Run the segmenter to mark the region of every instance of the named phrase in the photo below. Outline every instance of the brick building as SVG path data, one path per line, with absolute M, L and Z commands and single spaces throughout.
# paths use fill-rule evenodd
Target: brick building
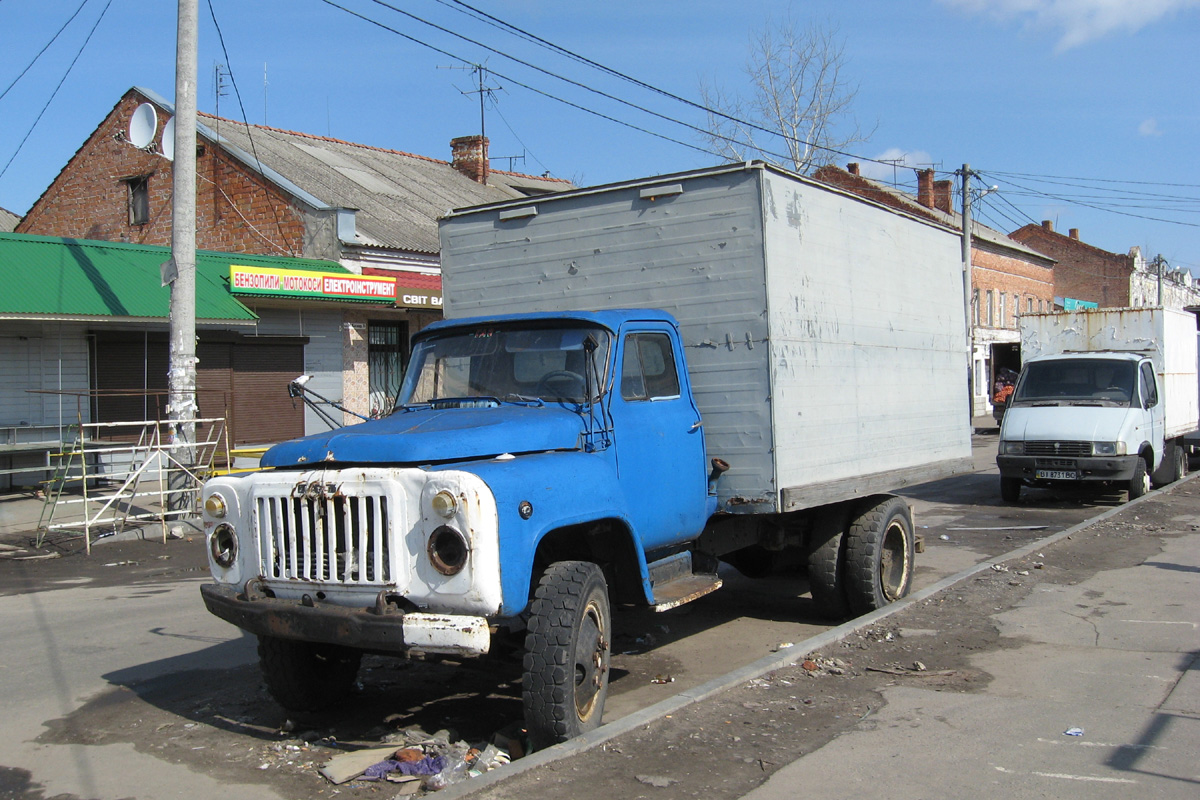
M 384 411 L 394 398 L 412 334 L 440 316 L 441 295 L 437 218 L 449 209 L 570 188 L 568 181 L 490 170 L 486 139 L 475 136 L 452 140 L 450 161 L 272 128 L 253 126 L 202 114 L 197 124 L 197 247 L 208 251 L 326 260 L 359 275 L 395 279 L 395 300 L 372 305 L 350 304 L 324 298 L 245 293 L 238 297 L 260 320 L 252 335 L 304 339 L 303 372 L 313 375 L 308 387 L 362 414 Z M 130 88 L 15 227 L 18 233 L 148 245 L 170 245 L 174 106 L 150 90 Z M 310 412 L 305 422 L 306 433 L 322 429 L 320 418 Z M 158 356 L 147 352 L 147 364 Z
M 975 415 L 988 414 L 991 409 L 991 388 L 1000 369 L 1020 369 L 1018 320 L 1022 313 L 1051 310 L 1053 306 L 1055 263 L 1053 258 L 973 219 L 971 231 L 971 310 L 970 314 L 972 350 L 972 410 Z M 815 178 L 876 202 L 937 222 L 958 232 L 962 231 L 962 217 L 954 210 L 952 181 L 935 181 L 933 169 L 919 170 L 917 197 L 861 176 L 858 165 L 852 163 L 844 170 L 834 166 L 823 166 L 814 173 Z
M 1137 269 L 1137 258 L 1133 253 L 1125 255 L 1113 253 L 1080 241 L 1078 229 L 1071 229 L 1067 235 L 1055 231 L 1052 221 L 1047 220 L 1038 225 L 1030 224 L 1012 232 L 1011 237 L 1055 259 L 1054 292 L 1060 303 L 1069 299 L 1097 304 L 1102 307 L 1128 307 L 1131 303 L 1130 291 L 1131 277 Z

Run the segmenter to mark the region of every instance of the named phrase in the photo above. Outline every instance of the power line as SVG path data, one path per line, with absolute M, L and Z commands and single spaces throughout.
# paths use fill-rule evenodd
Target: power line
M 50 105 L 53 101 L 93 36 L 100 23 L 114 0 L 109 0 L 94 24 L 47 101 L 22 139 L 13 154 L 0 172 L 0 178 L 4 175 L 22 149 Z
M 7 95 L 10 90 L 17 84 L 34 65 L 46 51 L 79 14 L 90 0 L 83 0 L 76 10 L 33 58 L 30 62 L 10 84 L 0 94 L 0 99 Z
M 218 38 L 222 51 L 225 57 L 226 68 L 237 99 L 253 157 L 257 168 L 261 173 L 263 168 L 258 156 L 251 129 L 233 71 L 222 31 L 216 17 L 214 8 L 211 0 L 207 0 L 208 7 Z M 280 236 L 281 246 L 287 244 L 287 238 L 283 230 L 278 211 L 274 202 L 268 202 L 268 206 L 271 208 L 277 230 Z M 297 255 L 293 251 L 292 255 Z

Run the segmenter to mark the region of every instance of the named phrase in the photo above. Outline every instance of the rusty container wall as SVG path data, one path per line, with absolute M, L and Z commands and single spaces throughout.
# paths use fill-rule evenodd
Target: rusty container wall
M 1160 307 L 1142 308 L 1096 309 L 1025 315 L 1021 321 L 1022 359 L 1028 360 L 1037 356 L 1070 352 L 1093 352 L 1106 351 L 1142 353 L 1152 359 L 1163 387 L 1167 439 L 1195 432 L 1200 424 L 1200 393 L 1197 370 L 1197 318 L 1191 312 Z
M 744 513 L 791 510 L 893 489 L 965 469 L 970 457 L 963 291 L 957 237 L 947 230 L 763 164 L 753 163 L 665 176 L 451 212 L 441 222 L 444 310 L 448 318 L 507 312 L 649 307 L 665 309 L 680 321 L 694 392 L 703 417 L 708 453 L 732 465 L 718 485 L 723 509 Z

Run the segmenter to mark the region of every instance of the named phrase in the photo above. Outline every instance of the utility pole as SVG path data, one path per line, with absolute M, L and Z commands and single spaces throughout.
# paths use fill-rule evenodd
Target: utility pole
M 974 410 L 974 331 L 975 327 L 972 315 L 973 282 L 972 277 L 971 250 L 971 209 L 970 178 L 973 174 L 968 164 L 964 164 L 960 172 L 955 173 L 962 177 L 962 241 L 961 245 L 963 269 L 964 301 L 966 321 L 967 366 L 969 397 L 969 407 L 972 417 Z
M 196 305 L 195 282 L 196 242 L 196 173 L 198 0 L 178 0 L 176 76 L 175 91 L 175 157 L 173 163 L 172 252 L 173 275 L 165 276 L 171 287 L 168 386 L 168 413 L 170 440 L 181 447 L 171 449 L 172 457 L 190 469 L 194 461 L 196 402 Z M 172 494 L 167 502 L 171 511 L 186 511 L 195 498 L 184 489 L 189 488 L 189 476 L 177 468 L 170 473 Z

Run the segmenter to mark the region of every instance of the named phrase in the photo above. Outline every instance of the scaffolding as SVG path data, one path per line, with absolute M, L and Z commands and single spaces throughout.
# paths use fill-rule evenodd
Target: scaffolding
M 224 417 L 195 419 L 197 434 L 194 443 L 176 442 L 167 421 L 160 420 L 113 422 L 79 422 L 72 427 L 73 441 L 52 456 L 57 462 L 53 475 L 46 483 L 45 500 L 38 526 L 38 545 L 50 531 L 82 534 L 88 554 L 95 539 L 121 532 L 129 525 L 160 524 L 164 543 L 167 539 L 169 519 L 196 516 L 202 483 L 214 474 L 219 464 L 230 464 L 228 433 Z

